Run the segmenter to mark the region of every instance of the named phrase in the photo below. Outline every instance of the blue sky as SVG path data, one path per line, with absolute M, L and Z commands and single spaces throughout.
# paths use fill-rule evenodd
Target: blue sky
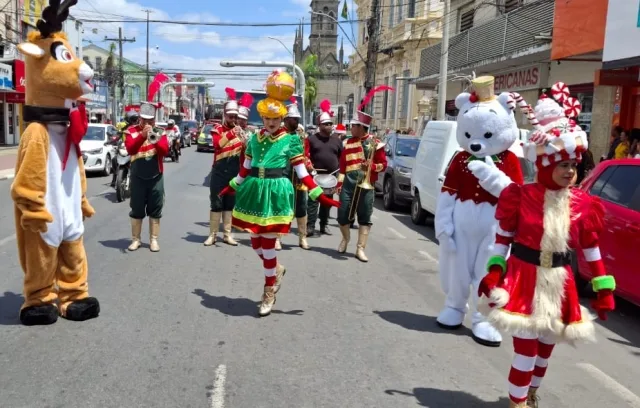
M 213 94 L 221 97 L 227 85 L 241 90 L 260 88 L 268 71 L 251 68 L 221 68 L 219 62 L 225 59 L 248 60 L 280 60 L 291 61 L 291 54 L 278 42 L 267 37 L 279 38 L 291 51 L 295 30 L 295 26 L 261 27 L 234 27 L 151 24 L 149 37 L 152 67 L 170 70 L 182 70 L 193 73 L 210 70 L 229 72 L 248 71 L 255 74 L 264 72 L 263 77 L 208 77 L 216 83 Z M 152 9 L 151 19 L 208 22 L 233 22 L 298 23 L 302 17 L 309 21 L 310 0 L 283 0 L 276 2 L 249 0 L 222 1 L 218 0 L 152 0 L 138 1 L 116 0 L 82 0 L 71 12 L 78 19 L 120 19 L 124 16 L 136 18 L 147 18 L 143 9 Z M 146 23 L 126 23 L 122 25 L 125 37 L 135 37 L 137 42 L 124 45 L 124 57 L 144 65 L 146 57 Z M 85 38 L 106 49 L 110 44 L 104 41 L 104 37 L 117 37 L 119 23 L 85 23 Z M 349 56 L 352 48 L 345 37 L 345 55 Z M 353 0 L 347 0 L 352 18 L 356 18 L 352 4 Z M 351 35 L 350 23 L 343 23 L 342 27 Z M 305 38 L 311 28 L 307 26 L 305 30 Z M 353 32 L 358 33 L 354 23 Z

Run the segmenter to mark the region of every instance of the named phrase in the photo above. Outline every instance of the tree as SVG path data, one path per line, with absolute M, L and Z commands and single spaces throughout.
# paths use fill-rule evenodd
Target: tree
M 313 54 L 309 54 L 305 59 L 301 68 L 305 78 L 306 83 L 304 95 L 304 102 L 306 110 L 311 113 L 316 102 L 317 96 L 317 79 L 321 74 L 321 73 L 317 65 L 317 56 Z

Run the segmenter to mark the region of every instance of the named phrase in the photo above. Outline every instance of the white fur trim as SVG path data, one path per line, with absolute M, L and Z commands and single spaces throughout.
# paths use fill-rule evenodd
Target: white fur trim
M 496 255 L 502 256 L 506 258 L 508 253 L 509 253 L 509 247 L 505 245 L 496 243 L 494 246 L 493 254 Z
M 572 344 L 577 342 L 596 343 L 595 327 L 592 321 L 596 319 L 584 306 L 580 306 L 582 321 L 568 325 L 562 325 L 563 329 L 561 336 L 564 340 Z
M 297 177 L 301 180 L 305 178 L 305 177 L 309 175 L 308 171 L 307 171 L 305 166 L 302 162 L 301 164 L 300 164 L 294 166 L 295 173 L 296 171 Z
M 438 197 L 434 222 L 436 237 L 440 237 L 443 233 L 448 236 L 452 236 L 454 231 L 453 215 L 456 199 L 456 194 L 451 194 L 447 192 L 441 192 Z
M 501 308 L 505 306 L 508 302 L 510 298 L 509 293 L 505 289 L 497 287 L 490 291 L 490 301 L 495 304 L 495 307 Z
M 498 224 L 497 229 L 497 234 L 498 234 L 505 237 L 514 237 L 515 233 L 510 231 L 507 231 L 503 230 Z
M 592 262 L 597 261 L 602 259 L 601 257 L 601 253 L 599 247 L 595 247 L 591 248 L 583 249 L 584 257 L 585 255 L 585 260 L 588 262 Z

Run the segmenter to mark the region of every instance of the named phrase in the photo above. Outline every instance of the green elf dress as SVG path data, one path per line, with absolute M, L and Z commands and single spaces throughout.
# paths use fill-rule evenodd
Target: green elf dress
M 235 228 L 257 234 L 277 233 L 282 234 L 288 233 L 294 216 L 294 199 L 295 191 L 291 181 L 287 174 L 288 164 L 292 167 L 305 162 L 304 147 L 300 137 L 296 134 L 291 134 L 282 128 L 272 135 L 263 130 L 251 136 L 245 151 L 245 160 L 251 160 L 251 169 L 245 180 L 239 185 L 232 181 L 236 190 L 236 203 L 233 212 L 232 224 Z

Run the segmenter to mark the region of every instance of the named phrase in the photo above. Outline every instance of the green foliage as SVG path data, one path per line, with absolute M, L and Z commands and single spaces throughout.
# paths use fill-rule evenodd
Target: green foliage
M 312 54 L 305 58 L 301 68 L 304 74 L 306 83 L 304 98 L 304 103 L 307 111 L 313 111 L 313 106 L 315 105 L 317 97 L 317 79 L 321 74 L 317 64 L 317 56 Z

